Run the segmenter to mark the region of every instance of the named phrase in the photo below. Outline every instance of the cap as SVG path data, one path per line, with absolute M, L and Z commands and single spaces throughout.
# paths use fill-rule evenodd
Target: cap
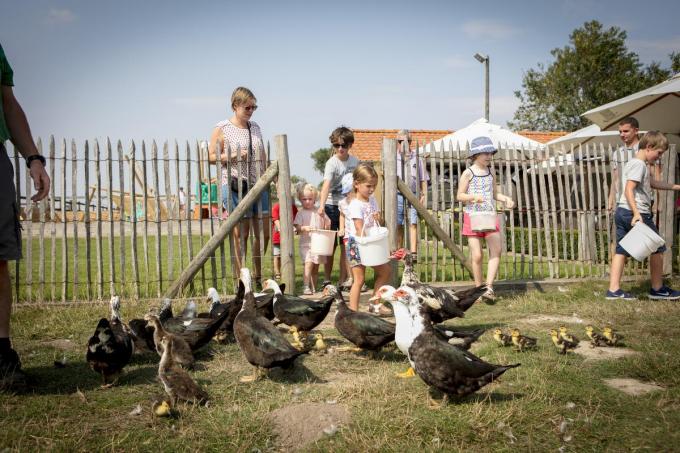
M 473 139 L 470 143 L 470 147 L 468 157 L 472 157 L 478 154 L 483 153 L 489 153 L 496 154 L 497 150 L 490 138 L 486 136 L 481 136 Z

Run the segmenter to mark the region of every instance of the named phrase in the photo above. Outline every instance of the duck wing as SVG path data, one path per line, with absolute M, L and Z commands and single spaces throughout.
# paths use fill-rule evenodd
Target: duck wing
M 486 331 L 486 329 L 478 329 L 471 331 L 454 330 L 442 325 L 433 325 L 433 332 L 439 339 L 447 342 L 465 350 L 469 350 L 472 344 L 478 340 Z
M 463 311 L 467 311 L 487 290 L 487 285 L 480 285 L 480 286 L 471 288 L 463 291 L 457 291 L 454 293 L 456 298 L 458 299 L 457 303 L 457 307 Z
M 338 306 L 338 312 L 335 319 L 335 327 L 345 338 L 360 348 L 371 349 L 377 349 L 394 340 L 396 327 L 395 325 L 381 318 L 371 314 L 363 312 L 354 312 L 343 303 Z
M 422 284 L 412 286 L 415 291 L 422 306 L 426 307 L 427 314 L 434 323 L 439 323 L 455 317 L 465 317 L 464 311 L 457 306 L 457 298 L 444 289 Z
M 274 299 L 274 313 L 277 319 L 290 326 L 294 326 L 300 330 L 307 331 L 311 330 L 323 321 L 327 315 L 334 300 L 334 296 L 329 296 L 317 301 L 313 300 L 309 300 L 289 295 L 277 294 Z
M 151 352 L 156 350 L 153 336 L 154 332 L 154 328 L 148 325 L 147 321 L 142 319 L 131 319 L 129 322 L 129 326 L 135 346 L 135 350 Z
M 209 397 L 206 391 L 201 388 L 186 371 L 178 367 L 174 367 L 159 374 L 159 376 L 168 394 L 172 399 L 196 403 L 203 403 L 207 401 Z
M 279 330 L 269 322 L 266 318 L 241 311 L 236 318 L 234 324 L 234 335 L 241 350 L 248 362 L 255 366 L 267 368 L 286 365 L 293 362 L 296 357 L 306 352 L 298 350 L 292 346 Z
M 224 311 L 221 316 L 216 319 L 206 318 L 173 318 L 166 321 L 163 326 L 166 331 L 184 339 L 193 351 L 198 349 L 208 343 L 213 337 L 224 321 L 229 315 L 229 311 Z

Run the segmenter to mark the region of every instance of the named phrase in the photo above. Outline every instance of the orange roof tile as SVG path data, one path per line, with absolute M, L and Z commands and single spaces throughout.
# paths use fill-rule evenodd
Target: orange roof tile
M 552 140 L 563 136 L 569 133 L 565 131 L 529 131 L 525 130 L 516 132 L 518 134 L 539 142 L 544 144 Z
M 368 129 L 352 129 L 354 136 L 354 143 L 350 153 L 362 161 L 379 161 L 381 154 L 383 138 L 395 138 L 399 129 L 380 129 L 376 130 Z M 409 130 L 414 147 L 416 142 L 423 144 L 440 138 L 453 132 L 452 130 Z

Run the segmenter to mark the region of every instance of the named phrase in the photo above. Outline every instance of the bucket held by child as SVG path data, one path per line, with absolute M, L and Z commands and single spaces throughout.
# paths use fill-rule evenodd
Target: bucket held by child
M 329 256 L 333 255 L 334 244 L 336 239 L 337 231 L 321 229 L 314 229 L 310 231 L 311 243 L 311 253 L 315 255 L 325 256 Z
M 665 245 L 665 240 L 642 221 L 638 221 L 632 228 L 620 241 L 620 246 L 634 258 L 639 261 L 643 261 L 653 253 L 660 247 Z
M 497 213 L 490 211 L 482 211 L 478 212 L 473 212 L 469 213 L 471 230 L 474 232 L 487 232 L 496 230 L 497 220 Z
M 369 235 L 365 236 L 355 236 L 354 238 L 358 245 L 361 264 L 364 266 L 378 266 L 389 262 L 389 248 L 388 229 L 384 227 L 379 226 L 368 230 Z

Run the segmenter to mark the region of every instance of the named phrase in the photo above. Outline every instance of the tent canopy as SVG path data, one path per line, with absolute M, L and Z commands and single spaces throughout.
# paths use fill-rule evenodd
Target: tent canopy
M 602 143 L 606 146 L 610 145 L 618 147 L 622 143 L 620 139 L 618 131 L 601 131 L 600 127 L 594 124 L 581 129 L 550 141 L 546 145 L 553 147 L 559 147 L 563 146 L 568 149 L 568 147 L 589 144 L 598 144 Z

